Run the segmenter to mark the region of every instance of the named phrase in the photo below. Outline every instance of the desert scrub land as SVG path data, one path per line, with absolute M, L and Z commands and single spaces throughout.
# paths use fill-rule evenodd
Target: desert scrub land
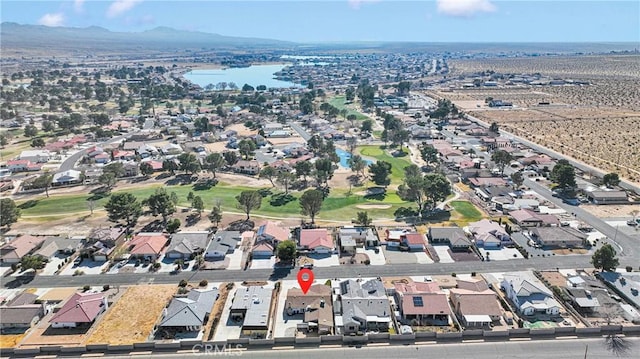
M 534 57 L 522 58 L 495 58 L 473 59 L 454 59 L 449 61 L 449 68 L 453 75 L 491 70 L 502 73 L 540 73 L 546 76 L 560 76 L 572 78 L 589 78 L 593 79 L 602 78 L 619 78 L 637 79 L 640 73 L 640 55 L 634 54 L 630 55 L 609 55 L 575 56 Z
M 163 309 L 176 291 L 177 287 L 173 285 L 142 285 L 128 288 L 117 303 L 110 308 L 86 344 L 101 344 L 108 343 L 114 345 L 130 344 L 147 341 L 150 334 Z

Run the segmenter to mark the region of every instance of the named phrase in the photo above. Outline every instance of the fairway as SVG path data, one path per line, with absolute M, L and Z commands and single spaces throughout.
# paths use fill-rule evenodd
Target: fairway
M 356 115 L 356 119 L 358 120 L 362 120 L 369 119 L 369 117 L 365 115 L 360 112 L 356 111 L 345 105 L 345 96 L 337 96 L 332 98 L 327 102 L 331 105 L 335 107 L 339 110 L 345 109 L 348 110 L 347 116 L 352 114 Z
M 357 146 L 357 152 L 366 158 L 374 159 L 378 161 L 384 161 L 389 162 L 392 166 L 391 180 L 393 184 L 401 184 L 404 177 L 404 168 L 411 164 L 409 156 L 401 157 L 394 157 L 390 155 L 378 146 L 370 145 L 368 146 Z

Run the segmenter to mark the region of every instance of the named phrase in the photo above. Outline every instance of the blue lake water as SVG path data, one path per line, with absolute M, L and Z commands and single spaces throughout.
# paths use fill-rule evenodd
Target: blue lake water
M 224 82 L 228 83 L 233 82 L 241 89 L 245 83 L 255 87 L 263 84 L 268 88 L 279 88 L 300 87 L 302 86 L 291 82 L 278 80 L 273 77 L 275 73 L 283 69 L 286 65 L 253 65 L 253 66 L 241 68 L 215 69 L 210 69 L 192 70 L 184 75 L 185 79 L 204 88 L 210 84 L 216 85 L 217 83 Z
M 350 153 L 341 149 L 336 149 L 336 154 L 339 156 L 340 160 L 340 166 L 341 166 L 345 168 L 350 168 L 348 161 L 351 157 Z M 365 162 L 367 166 L 373 163 L 373 161 L 366 159 L 364 159 L 364 163 Z

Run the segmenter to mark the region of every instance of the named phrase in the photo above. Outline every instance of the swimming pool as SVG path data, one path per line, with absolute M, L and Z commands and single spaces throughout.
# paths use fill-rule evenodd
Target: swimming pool
M 341 149 L 336 149 L 336 154 L 339 156 L 340 160 L 340 166 L 346 168 L 350 168 L 349 164 L 348 162 L 351 157 L 350 153 Z M 366 159 L 364 159 L 365 162 L 367 166 L 373 163 L 373 161 Z

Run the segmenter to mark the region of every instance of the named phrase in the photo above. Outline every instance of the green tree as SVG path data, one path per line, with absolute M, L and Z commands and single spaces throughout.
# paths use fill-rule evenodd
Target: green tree
M 241 155 L 247 160 L 251 157 L 256 149 L 256 144 L 253 140 L 249 139 L 242 139 L 238 144 L 238 149 Z
M 369 217 L 368 212 L 364 211 L 359 211 L 361 212 L 357 212 L 356 223 L 360 225 L 365 226 L 367 227 L 371 225 L 372 221 L 372 217 Z
M 366 133 L 368 134 L 372 132 L 373 130 L 373 122 L 371 119 L 367 119 L 362 121 L 360 130 L 362 133 Z
M 315 168 L 313 173 L 316 180 L 318 186 L 326 185 L 328 181 L 332 178 L 335 170 L 335 166 L 330 158 L 318 158 L 314 164 Z
M 289 188 L 291 184 L 295 179 L 295 175 L 292 173 L 288 171 L 279 171 L 277 174 L 276 178 L 276 182 L 281 185 L 284 189 L 285 190 L 285 194 L 289 194 Z
M 21 270 L 24 271 L 31 269 L 36 270 L 42 269 L 44 268 L 47 261 L 42 257 L 37 255 L 26 255 L 21 258 L 20 262 Z
M 513 158 L 509 152 L 502 150 L 495 150 L 491 156 L 491 160 L 499 167 L 501 171 L 501 175 L 504 175 L 504 170 L 507 165 L 510 164 L 513 159 Z
M 115 176 L 113 172 L 103 172 L 103 174 L 99 176 L 98 181 L 101 185 L 103 185 L 109 192 L 115 186 L 117 182 L 117 178 Z
M 359 155 L 354 155 L 349 158 L 348 163 L 351 169 L 358 177 L 358 179 L 362 176 L 364 176 L 364 170 L 366 167 L 366 163 L 363 158 Z
M 208 219 L 212 222 L 210 223 L 215 224 L 216 229 L 218 227 L 222 219 L 222 212 L 219 206 L 214 206 L 211 211 L 212 212 L 208 215 Z
M 112 173 L 116 179 L 124 176 L 125 172 L 124 166 L 122 163 L 118 162 L 114 162 L 107 165 L 103 167 L 103 173 Z
M 134 225 L 142 214 L 142 205 L 133 194 L 124 192 L 126 193 L 118 193 L 112 194 L 109 200 L 105 205 L 105 209 L 108 214 L 109 221 L 116 223 L 123 219 L 128 227 L 130 227 Z
M 522 186 L 524 182 L 524 178 L 522 174 L 522 172 L 518 171 L 519 172 L 514 172 L 510 177 L 516 188 L 518 188 Z
M 111 121 L 108 115 L 104 113 L 100 113 L 96 114 L 91 114 L 88 116 L 93 122 L 96 126 L 105 126 L 110 125 Z
M 230 167 L 237 163 L 239 159 L 237 153 L 233 151 L 227 151 L 222 153 L 227 166 Z
M 302 214 L 310 216 L 312 225 L 315 223 L 315 218 L 321 209 L 324 199 L 324 193 L 321 191 L 316 189 L 312 189 L 304 192 L 299 199 Z
M 620 182 L 619 174 L 615 173 L 608 173 L 603 176 L 602 183 L 609 188 L 617 186 Z
M 28 124 L 24 127 L 24 135 L 27 137 L 33 137 L 37 136 L 38 132 L 38 130 L 34 125 Z
M 215 152 L 210 154 L 205 158 L 205 168 L 212 173 L 213 177 L 216 178 L 216 172 L 223 168 L 224 164 L 225 166 L 225 161 L 224 157 L 219 153 Z
M 169 195 L 164 188 L 157 188 L 153 194 L 144 202 L 149 208 L 153 216 L 162 215 L 163 223 L 166 227 L 168 217 L 173 214 L 176 210 L 176 206 L 172 201 Z
M 42 130 L 46 132 L 50 132 L 54 131 L 55 127 L 55 126 L 54 122 L 47 120 L 43 120 L 42 123 Z
M 48 171 L 43 174 L 35 179 L 32 184 L 33 188 L 40 188 L 38 189 L 44 188 L 47 197 L 48 199 L 49 195 L 48 189 L 51 187 L 53 175 L 49 172 Z
M 186 174 L 197 173 L 200 169 L 200 163 L 196 157 L 194 153 L 183 153 L 178 156 L 180 170 L 185 171 Z
M 422 159 L 427 163 L 427 167 L 434 163 L 438 163 L 439 161 L 439 154 L 437 150 L 431 145 L 423 142 L 422 146 L 419 147 Z
M 275 187 L 274 180 L 274 179 L 277 174 L 275 168 L 272 167 L 268 165 L 261 169 L 261 170 L 259 174 L 259 178 L 268 179 L 273 187 Z
M 10 142 L 5 134 L 0 134 L 0 147 L 4 147 L 5 146 Z
M 601 269 L 605 271 L 614 271 L 619 264 L 619 260 L 616 256 L 616 252 L 614 248 L 610 244 L 606 243 L 600 249 L 596 250 L 591 259 L 591 263 L 593 264 L 595 269 Z
M 180 169 L 179 168 L 178 164 L 172 159 L 165 159 L 163 162 L 162 166 L 164 171 L 168 171 L 172 174 L 170 175 L 174 175 L 176 170 Z
M 204 209 L 204 203 L 201 197 L 199 196 L 195 196 L 192 201 L 192 203 L 191 205 L 193 209 L 195 209 L 199 217 L 200 217 L 202 212 Z
M 153 174 L 154 170 L 152 166 L 152 165 L 147 162 L 142 162 L 139 167 L 140 169 L 141 174 L 142 174 L 146 177 L 148 177 Z
M 181 225 L 181 221 L 177 218 L 174 218 L 168 222 L 166 227 L 168 232 L 171 233 L 175 233 L 179 229 Z
M 305 187 L 307 186 L 307 177 L 311 175 L 313 167 L 312 163 L 308 161 L 300 161 L 295 164 L 295 168 L 296 176 L 299 177 L 303 177 L 303 179 Z
M 557 184 L 560 189 L 567 190 L 571 190 L 576 187 L 575 174 L 575 170 L 573 166 L 565 159 L 560 159 L 557 163 L 552 170 L 549 175 L 550 179 Z
M 235 197 L 238 203 L 237 208 L 243 211 L 247 216 L 246 220 L 250 220 L 250 213 L 252 210 L 256 210 L 260 208 L 262 202 L 262 198 L 261 194 L 257 191 L 242 191 L 239 195 Z
M 492 122 L 489 128 L 489 131 L 497 134 L 498 132 L 499 134 L 499 127 L 497 123 L 496 122 Z
M 437 204 L 451 194 L 451 189 L 450 184 L 444 175 L 437 173 L 424 176 L 419 172 L 419 167 L 412 165 L 405 168 L 405 178 L 402 185 L 399 186 L 397 192 L 400 198 L 406 201 L 417 203 L 419 216 L 427 209 L 433 209 Z
M 390 180 L 389 176 L 390 176 L 392 170 L 392 166 L 389 162 L 383 161 L 378 161 L 369 165 L 369 172 L 371 176 L 371 180 L 377 185 L 386 187 L 390 184 Z
M 45 146 L 45 142 L 44 139 L 40 138 L 34 138 L 31 143 L 31 147 L 33 147 L 40 148 Z
M 10 227 L 13 223 L 17 222 L 20 216 L 20 210 L 12 199 L 8 198 L 2 198 L 0 201 L 0 228 L 5 226 Z
M 290 263 L 295 259 L 296 255 L 296 245 L 294 241 L 290 240 L 286 240 L 279 243 L 276 248 L 276 253 L 281 262 Z

